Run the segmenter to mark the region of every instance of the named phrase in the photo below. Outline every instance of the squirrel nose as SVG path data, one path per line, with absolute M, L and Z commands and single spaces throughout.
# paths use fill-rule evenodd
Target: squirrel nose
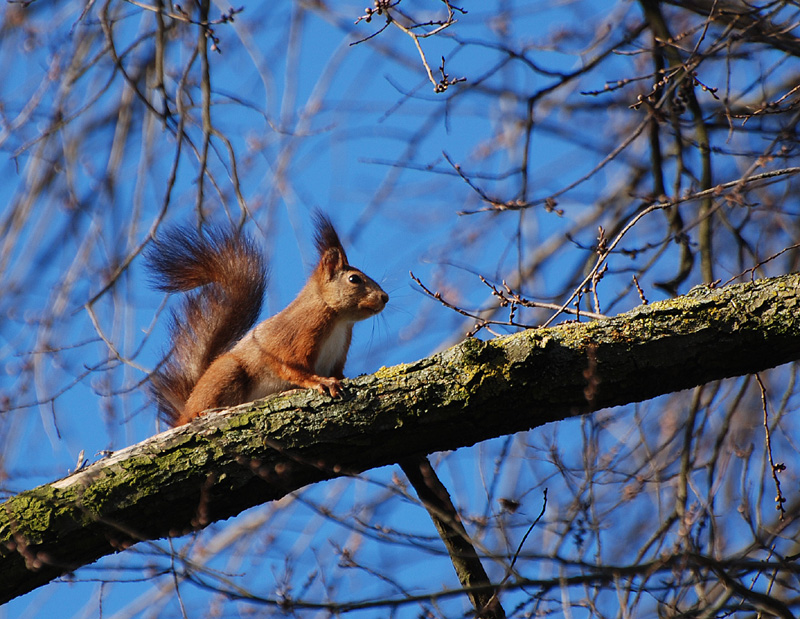
M 382 293 L 380 297 L 384 304 L 388 303 L 389 299 L 389 295 L 387 293 L 383 292 Z

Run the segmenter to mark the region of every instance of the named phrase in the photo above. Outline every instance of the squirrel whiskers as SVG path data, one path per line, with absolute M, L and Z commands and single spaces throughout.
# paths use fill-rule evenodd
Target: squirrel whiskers
M 380 313 L 390 298 L 376 282 L 350 264 L 333 225 L 325 215 L 316 214 L 316 238 L 319 260 L 300 293 L 285 309 L 257 325 L 266 286 L 265 260 L 251 239 L 241 232 L 212 228 L 201 234 L 186 228 L 175 228 L 159 238 L 146 255 L 157 288 L 170 292 L 188 292 L 182 306 L 173 313 L 171 323 L 172 354 L 151 377 L 152 390 L 161 413 L 171 425 L 182 425 L 209 409 L 231 406 L 297 387 L 314 388 L 335 397 L 340 394 L 344 368 L 354 323 Z

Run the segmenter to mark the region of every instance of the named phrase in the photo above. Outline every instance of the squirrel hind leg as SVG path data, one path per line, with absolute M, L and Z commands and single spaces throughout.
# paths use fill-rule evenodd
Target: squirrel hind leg
M 197 383 L 191 393 L 181 414 L 173 425 L 182 425 L 189 422 L 207 410 L 232 406 L 247 402 L 253 381 L 251 375 L 235 356 L 230 354 L 224 354 L 215 360 Z

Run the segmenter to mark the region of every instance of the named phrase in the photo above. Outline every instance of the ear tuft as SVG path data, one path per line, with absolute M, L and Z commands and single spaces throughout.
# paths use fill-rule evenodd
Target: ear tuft
M 337 233 L 329 217 L 317 209 L 314 214 L 315 225 L 316 229 L 315 242 L 321 261 L 329 262 L 333 261 L 337 262 L 342 261 L 345 267 L 348 263 L 345 251 L 341 243 Z M 329 253 L 338 255 L 335 260 L 328 256 Z

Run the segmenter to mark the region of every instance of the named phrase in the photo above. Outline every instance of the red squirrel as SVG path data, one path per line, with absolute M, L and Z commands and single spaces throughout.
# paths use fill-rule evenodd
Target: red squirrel
M 201 234 L 186 228 L 174 228 L 158 239 L 146 255 L 157 288 L 166 292 L 189 292 L 179 310 L 173 312 L 171 324 L 172 355 L 151 376 L 152 389 L 161 414 L 174 426 L 185 424 L 209 409 L 236 405 L 297 387 L 314 388 L 335 398 L 341 393 L 343 373 L 354 323 L 380 313 L 390 298 L 375 281 L 348 263 L 345 251 L 331 222 L 324 214 L 317 213 L 315 243 L 319 253 L 319 261 L 299 294 L 284 310 L 256 325 L 266 287 L 265 258 L 249 237 L 240 232 L 212 228 Z

